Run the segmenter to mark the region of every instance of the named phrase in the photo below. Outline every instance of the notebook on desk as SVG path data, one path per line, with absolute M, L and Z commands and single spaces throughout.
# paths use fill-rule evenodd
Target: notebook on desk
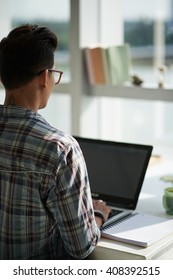
M 102 237 L 108 238 L 113 240 L 135 245 L 143 247 L 147 247 L 161 240 L 171 234 L 173 234 L 173 220 L 164 218 L 143 213 L 134 212 L 132 215 L 106 226 L 102 230 Z
M 112 210 L 108 219 L 103 226 L 104 227 L 118 220 L 131 215 L 135 210 L 146 172 L 152 151 L 152 146 L 148 145 L 137 144 L 117 142 L 75 137 L 79 144 L 83 153 L 87 166 L 91 189 L 93 199 L 99 199 L 105 201 Z

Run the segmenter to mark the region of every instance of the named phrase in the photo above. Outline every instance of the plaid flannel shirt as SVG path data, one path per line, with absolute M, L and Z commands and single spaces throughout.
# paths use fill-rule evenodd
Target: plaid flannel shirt
M 30 110 L 19 107 L 0 105 L 0 259 L 64 259 L 73 258 L 82 259 L 87 257 L 94 249 L 100 236 L 100 231 L 96 224 L 94 216 L 90 189 L 88 177 L 84 159 L 81 151 L 75 139 L 52 127 L 47 123 L 41 115 Z

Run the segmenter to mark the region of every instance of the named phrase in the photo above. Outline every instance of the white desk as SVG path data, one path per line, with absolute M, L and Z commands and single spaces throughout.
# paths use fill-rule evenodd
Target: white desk
M 101 238 L 98 245 L 94 251 L 89 257 L 89 259 L 115 259 L 119 260 L 124 259 L 124 260 L 151 259 L 158 259 L 162 260 L 165 259 L 169 260 L 173 260 L 173 233 L 167 237 L 156 243 L 146 248 L 139 247 L 139 246 L 130 245 L 123 243 Z M 165 211 L 162 205 L 163 190 L 170 185 L 170 183 L 166 183 L 160 180 L 160 177 L 164 175 L 173 174 L 173 161 L 166 159 L 162 159 L 155 163 L 150 163 L 146 176 L 139 199 L 138 204 L 136 210 L 158 216 L 173 219 L 173 216 L 166 215 Z

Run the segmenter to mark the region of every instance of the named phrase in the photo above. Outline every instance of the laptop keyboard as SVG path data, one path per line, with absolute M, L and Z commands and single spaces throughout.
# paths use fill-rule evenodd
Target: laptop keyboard
M 108 217 L 109 218 L 110 218 L 124 211 L 121 210 L 113 209 L 112 209 Z

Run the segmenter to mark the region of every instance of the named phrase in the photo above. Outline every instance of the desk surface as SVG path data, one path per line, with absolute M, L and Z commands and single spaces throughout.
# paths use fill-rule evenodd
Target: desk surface
M 133 259 L 165 259 L 169 260 L 173 259 L 173 233 L 165 238 L 158 242 L 146 248 L 141 247 L 127 244 L 102 238 L 99 242 L 98 245 L 94 251 L 89 257 L 89 259 L 124 259 L 128 260 Z M 161 159 L 157 161 L 151 161 L 145 178 L 139 199 L 136 210 L 139 211 L 150 214 L 171 219 L 173 219 L 173 216 L 170 216 L 165 213 L 162 203 L 162 199 L 164 188 L 168 187 L 171 184 L 160 180 L 161 175 L 162 176 L 173 174 L 173 161 L 168 158 Z

